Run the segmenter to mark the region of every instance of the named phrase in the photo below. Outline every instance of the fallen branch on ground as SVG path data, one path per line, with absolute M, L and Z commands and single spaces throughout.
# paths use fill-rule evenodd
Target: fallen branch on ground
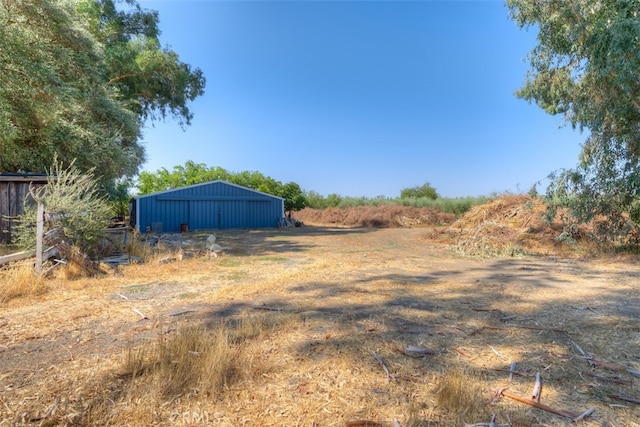
M 563 333 L 567 333 L 567 331 L 563 329 L 551 328 L 538 327 L 534 326 L 520 325 L 508 325 L 511 327 L 525 329 L 543 331 L 549 331 Z
M 632 403 L 640 404 L 640 399 L 626 397 L 618 395 L 607 395 L 611 398 L 620 400 Z
M 517 370 L 511 371 L 511 369 L 503 368 L 482 368 L 483 370 L 499 372 L 505 372 L 511 374 L 511 373 L 516 376 L 529 377 L 534 375 L 532 374 L 525 370 L 521 370 L 519 371 Z
M 392 375 L 381 357 L 374 351 L 372 351 L 374 357 L 383 369 L 385 372 L 387 376 L 387 383 L 391 377 L 394 381 L 396 379 L 394 375 Z
M 574 346 L 582 355 L 588 362 L 591 367 L 594 368 L 596 367 L 596 363 L 592 360 L 592 357 L 581 348 L 578 344 L 573 341 L 570 341 Z
M 511 324 L 504 326 L 500 326 L 486 325 L 482 327 L 482 329 L 499 330 L 507 330 L 511 328 L 516 328 L 533 330 L 542 331 L 549 331 L 563 333 L 567 333 L 567 331 L 563 329 L 551 328 L 547 328 L 532 326 L 522 325 Z
M 610 362 L 608 362 L 592 358 L 590 359 L 595 365 L 600 366 L 608 369 L 624 371 L 637 376 L 640 376 L 640 371 L 631 369 L 631 368 L 625 366 Z
M 508 359 L 496 350 L 493 346 L 489 345 L 490 349 L 498 356 L 502 359 L 506 361 L 508 361 Z
M 515 361 L 511 363 L 509 371 L 509 382 L 512 382 L 513 378 L 513 376 L 515 372 L 517 365 L 517 364 Z
M 137 313 L 143 319 L 150 319 L 145 314 L 138 309 L 137 308 L 133 308 L 133 311 Z
M 589 409 L 575 418 L 573 420 L 574 423 L 583 420 L 595 412 L 595 408 L 591 408 Z
M 256 306 L 252 309 L 271 311 L 284 311 L 284 309 L 280 308 L 264 306 Z
M 547 405 L 537 402 L 534 400 L 519 396 L 506 391 L 503 387 L 496 392 L 496 396 L 504 396 L 517 401 L 523 403 L 530 405 L 538 409 L 544 410 L 544 411 L 558 415 L 573 419 L 578 416 L 572 412 L 560 409 L 556 409 Z
M 433 350 L 428 348 L 409 345 L 404 349 L 397 346 L 393 346 L 395 351 L 410 357 L 421 358 L 427 355 L 433 355 L 438 354 Z
M 572 341 L 571 342 L 581 354 L 583 358 L 587 360 L 589 364 L 592 368 L 599 366 L 609 369 L 623 371 L 627 372 L 633 375 L 640 376 L 640 371 L 630 368 L 626 366 L 615 363 L 599 360 L 594 358 L 583 350 L 579 345 Z
M 617 384 L 626 385 L 630 386 L 633 385 L 633 382 L 629 380 L 625 380 L 620 378 L 617 378 L 607 377 L 591 373 L 585 372 L 584 374 L 592 378 L 602 381 L 608 381 L 613 382 Z
M 496 416 L 497 415 L 493 414 L 489 423 L 479 423 L 469 424 L 465 423 L 463 427 L 508 427 L 512 425 L 510 424 L 496 424 L 495 422 Z
M 347 426 L 345 427 L 380 427 L 383 425 L 382 424 L 369 420 L 353 420 L 351 421 L 347 421 L 345 425 Z
M 169 314 L 170 317 L 180 316 L 181 315 L 193 312 L 195 310 L 184 310 L 180 311 Z
M 534 400 L 538 403 L 540 403 L 542 385 L 540 372 L 536 372 L 536 380 L 534 386 L 534 388 L 532 394 L 532 400 Z
M 453 348 L 453 350 L 465 357 L 469 358 L 473 357 L 471 356 L 463 351 L 463 350 L 457 348 Z

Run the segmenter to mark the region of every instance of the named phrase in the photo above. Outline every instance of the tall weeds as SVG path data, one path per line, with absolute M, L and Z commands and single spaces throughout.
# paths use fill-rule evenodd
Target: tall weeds
M 45 281 L 42 277 L 35 274 L 33 265 L 29 264 L 22 264 L 3 270 L 0 274 L 0 304 L 15 298 L 39 295 L 46 291 Z
M 484 418 L 488 419 L 489 413 L 487 409 L 487 401 L 486 396 L 483 396 L 484 391 L 481 387 L 483 382 L 476 373 L 460 369 L 451 369 L 443 374 L 436 391 L 436 400 L 437 406 L 448 413 L 454 415 L 458 426 Z
M 188 394 L 215 397 L 221 397 L 230 385 L 243 381 L 251 381 L 270 369 L 268 362 L 259 358 L 250 344 L 258 338 L 273 331 L 276 327 L 292 320 L 290 316 L 271 314 L 267 316 L 246 317 L 235 321 L 221 322 L 209 328 L 201 325 L 185 325 L 180 327 L 172 334 L 160 335 L 153 345 L 127 349 L 123 366 L 126 375 L 131 377 L 133 390 L 137 389 L 136 384 L 142 386 L 160 399 L 169 399 Z
M 474 206 L 485 204 L 490 198 L 483 196 L 476 197 L 442 198 L 432 199 L 424 197 L 422 198 L 387 198 L 380 196 L 373 198 L 339 197 L 334 200 L 324 199 L 318 196 L 310 201 L 308 207 L 315 209 L 325 209 L 331 207 L 335 207 L 343 209 L 361 206 L 393 206 L 395 205 L 437 209 L 442 212 L 454 214 L 459 217 Z

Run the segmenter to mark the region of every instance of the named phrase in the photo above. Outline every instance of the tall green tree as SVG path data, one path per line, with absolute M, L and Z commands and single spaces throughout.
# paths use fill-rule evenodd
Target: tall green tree
M 403 199 L 412 198 L 425 198 L 433 200 L 437 199 L 439 196 L 435 188 L 428 183 L 426 183 L 421 186 L 406 188 L 402 189 L 400 197 Z
M 285 200 L 284 204 L 285 210 L 288 214 L 290 220 L 292 216 L 292 212 L 302 210 L 309 204 L 304 193 L 298 184 L 294 182 L 289 182 L 282 187 L 282 193 L 280 194 Z
M 170 171 L 165 168 L 159 169 L 155 172 L 142 171 L 138 177 L 137 187 L 140 194 L 146 194 L 201 183 L 217 180 L 234 181 L 233 174 L 220 167 L 208 167 L 202 163 L 197 164 L 189 159 L 184 166 L 177 165 Z
M 144 171 L 140 173 L 137 186 L 140 194 L 146 194 L 201 183 L 217 180 L 222 180 L 245 187 L 284 198 L 285 210 L 289 213 L 303 209 L 308 203 L 305 194 L 298 184 L 293 181 L 283 185 L 281 182 L 256 171 L 230 172 L 220 167 L 207 167 L 204 163 L 197 164 L 189 159 L 184 166 L 180 165 L 174 166 L 171 172 L 164 167 L 154 172 Z
M 193 117 L 186 104 L 203 93 L 205 81 L 201 71 L 180 62 L 176 53 L 158 45 L 158 14 L 142 10 L 133 0 L 115 3 L 111 0 L 0 0 L 0 172 L 45 172 L 55 155 L 62 164 L 74 164 L 81 172 L 95 168 L 95 174 L 104 187 L 111 187 L 117 177 L 135 175 L 144 160 L 144 148 L 140 143 L 142 127 L 146 120 L 162 118 L 169 114 L 187 125 Z
M 115 88 L 106 85 L 101 65 L 103 61 L 103 48 L 87 30 L 70 2 L 47 0 L 26 0 L 22 1 L 0 0 L 0 151 L 0 170 L 14 172 L 22 170 L 44 172 L 56 154 L 61 162 L 70 163 L 76 158 L 75 166 L 85 171 L 100 164 L 100 173 L 112 178 L 127 173 L 134 173 L 143 158 L 143 150 L 134 143 L 139 134 L 140 128 L 136 114 L 128 109 Z
M 548 194 L 556 206 L 568 206 L 576 221 L 598 220 L 601 238 L 615 238 L 638 232 L 640 221 L 640 181 L 638 177 L 640 153 L 640 80 L 637 75 L 640 68 L 640 0 L 602 0 L 598 1 L 576 0 L 506 0 L 511 17 L 522 28 L 538 28 L 537 45 L 529 55 L 531 68 L 524 86 L 516 93 L 518 97 L 536 103 L 549 114 L 562 114 L 566 122 L 588 132 L 577 168 L 555 173 Z

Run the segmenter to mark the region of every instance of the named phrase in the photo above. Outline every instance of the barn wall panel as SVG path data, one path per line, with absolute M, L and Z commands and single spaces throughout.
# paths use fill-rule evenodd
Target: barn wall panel
M 188 224 L 190 230 L 203 229 L 251 228 L 276 227 L 279 219 L 283 214 L 282 199 L 242 187 L 218 181 L 139 197 L 139 226 L 143 231 L 147 226 L 161 221 L 163 231 L 179 232 L 182 224 Z
M 0 182 L 0 243 L 11 243 L 12 238 L 12 234 L 17 223 L 17 217 L 25 213 L 25 203 L 34 203 L 32 199 L 27 199 L 30 185 L 37 189 L 45 184 L 42 178 L 33 181 L 28 178 L 22 177 L 13 178 L 13 177 L 0 176 L 2 179 Z

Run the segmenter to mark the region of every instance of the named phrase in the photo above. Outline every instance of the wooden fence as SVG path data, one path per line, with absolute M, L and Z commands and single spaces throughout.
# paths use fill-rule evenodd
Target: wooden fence
M 25 203 L 25 199 L 29 192 L 29 186 L 40 187 L 47 183 L 47 176 L 39 175 L 0 174 L 0 244 L 6 244 L 11 242 L 12 232 L 16 224 L 17 217 L 24 213 Z

